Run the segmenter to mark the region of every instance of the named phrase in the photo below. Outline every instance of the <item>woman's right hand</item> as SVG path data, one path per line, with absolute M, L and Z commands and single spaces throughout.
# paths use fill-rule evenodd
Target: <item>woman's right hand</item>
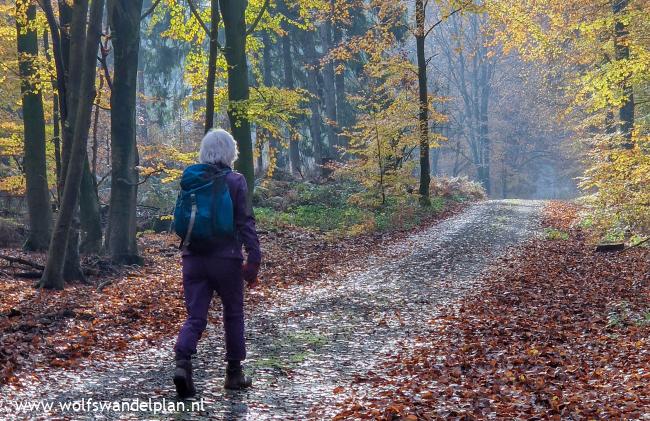
M 260 265 L 259 263 L 255 263 L 245 262 L 242 267 L 242 272 L 243 278 L 251 288 L 257 285 L 258 280 L 257 279 L 258 274 Z

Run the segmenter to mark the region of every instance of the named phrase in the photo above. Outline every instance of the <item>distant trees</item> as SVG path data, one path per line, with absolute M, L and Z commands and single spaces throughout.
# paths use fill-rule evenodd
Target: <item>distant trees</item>
M 450 19 L 445 32 L 437 40 L 445 60 L 449 83 L 459 95 L 462 106 L 461 117 L 464 123 L 461 128 L 469 150 L 469 154 L 479 180 L 488 194 L 492 193 L 491 178 L 491 158 L 492 148 L 489 127 L 490 103 L 495 66 L 499 55 L 487 47 L 489 41 L 484 34 L 487 16 L 474 13 L 466 16 L 455 16 Z
M 542 4 L 534 1 L 522 0 L 517 2 L 503 1 L 491 2 L 488 9 L 496 38 L 507 50 L 515 51 L 529 63 L 545 63 L 543 75 L 549 86 L 547 97 L 556 107 L 560 125 L 571 128 L 571 137 L 581 140 L 580 146 L 586 149 L 587 167 L 581 184 L 594 208 L 594 222 L 604 228 L 616 232 L 650 232 L 650 189 L 650 162 L 648 150 L 648 120 L 634 116 L 647 114 L 649 109 L 645 101 L 637 101 L 637 94 L 644 95 L 650 86 L 650 48 L 647 41 L 650 30 L 647 17 L 650 12 L 650 5 L 645 0 L 618 0 L 610 2 L 573 1 L 567 2 L 553 0 Z
M 647 86 L 647 29 L 641 16 L 647 7 L 639 0 L 597 5 L 588 2 L 556 3 L 550 11 L 528 0 L 483 3 L 466 0 L 422 1 L 270 0 L 107 0 L 106 27 L 102 29 L 100 1 L 16 0 L 15 14 L 0 20 L 0 25 L 17 27 L 11 43 L 20 82 L 0 77 L 0 88 L 13 89 L 23 108 L 0 107 L 0 115 L 8 114 L 21 124 L 0 126 L 0 188 L 26 193 L 30 231 L 26 247 L 40 250 L 49 243 L 50 255 L 41 286 L 59 288 L 63 280 L 84 280 L 78 253 L 106 253 L 114 263 L 140 263 L 136 237 L 139 214 L 154 208 L 160 216 L 167 214 L 181 167 L 194 161 L 200 134 L 217 125 L 231 130 L 239 145 L 237 169 L 246 176 L 251 193 L 267 176 L 324 179 L 346 174 L 365 186 L 373 206 L 384 206 L 396 198 L 428 202 L 430 177 L 435 174 L 468 175 L 479 180 L 492 195 L 528 192 L 536 182 L 533 168 L 545 168 L 559 149 L 549 137 L 565 139 L 568 133 L 548 129 L 561 107 L 544 105 L 545 124 L 536 125 L 530 114 L 513 106 L 535 108 L 521 85 L 530 81 L 529 91 L 553 83 L 552 93 L 572 92 L 573 100 L 563 99 L 567 116 L 578 109 L 590 117 L 581 124 L 585 131 L 607 121 L 607 141 L 593 141 L 592 171 L 587 173 L 586 184 L 636 205 L 628 214 L 639 214 L 647 202 L 642 187 L 645 180 L 629 162 L 645 168 L 645 124 L 637 118 L 647 107 L 638 100 Z M 575 40 L 571 31 L 584 15 L 590 17 L 582 37 Z M 60 208 L 50 242 L 51 201 Z M 531 59 L 545 63 L 524 75 L 523 68 Z M 604 180 L 607 171 L 621 175 L 614 184 Z M 536 20 L 547 13 L 553 31 Z M 605 158 L 611 153 L 625 155 L 615 162 Z M 88 127 L 91 107 L 94 111 L 92 129 Z M 509 99 L 509 92 L 518 91 L 518 100 Z M 89 150 L 86 142 L 90 129 L 93 137 Z M 601 196 L 606 206 L 620 206 Z M 623 188 L 625 178 L 634 188 Z

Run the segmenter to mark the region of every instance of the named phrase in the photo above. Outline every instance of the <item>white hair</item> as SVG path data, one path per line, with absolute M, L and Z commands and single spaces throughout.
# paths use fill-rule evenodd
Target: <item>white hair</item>
M 230 133 L 222 129 L 210 129 L 203 138 L 200 145 L 199 160 L 200 163 L 215 164 L 223 164 L 232 168 L 234 162 L 238 156 L 238 150 L 236 142 Z

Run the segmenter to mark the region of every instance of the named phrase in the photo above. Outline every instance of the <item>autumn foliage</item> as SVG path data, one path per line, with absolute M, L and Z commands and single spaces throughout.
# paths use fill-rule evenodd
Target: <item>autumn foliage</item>
M 636 248 L 617 254 L 596 253 L 579 228 L 571 228 L 576 214 L 576 207 L 554 203 L 547 210 L 545 225 L 557 229 L 570 229 L 570 239 L 556 241 L 538 239 L 502 259 L 497 269 L 487 274 L 483 288 L 431 321 L 430 335 L 417 338 L 414 344 L 401 343 L 380 368 L 338 391 L 349 395 L 334 419 L 484 419 L 489 418 L 522 419 L 636 419 L 647 413 L 650 403 L 650 394 L 648 390 L 650 356 L 648 352 L 650 285 L 650 254 L 648 249 Z

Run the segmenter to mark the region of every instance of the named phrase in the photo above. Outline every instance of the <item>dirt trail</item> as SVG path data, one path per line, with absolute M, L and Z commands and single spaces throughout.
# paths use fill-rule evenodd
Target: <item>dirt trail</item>
M 303 419 L 314 415 L 313 407 L 318 404 L 318 414 L 332 414 L 326 409 L 337 401 L 333 390 L 368 371 L 400 341 L 406 341 L 418 335 L 431 333 L 430 319 L 476 285 L 478 275 L 509 247 L 522 242 L 538 231 L 542 202 L 505 200 L 482 202 L 453 217 L 397 243 L 366 259 L 352 262 L 356 269 L 346 272 L 342 279 L 323 279 L 315 284 L 298 286 L 282 292 L 276 304 L 266 308 L 262 305 L 247 316 L 248 359 L 247 370 L 253 372 L 255 386 L 250 391 L 225 393 L 221 387 L 224 372 L 221 327 L 210 325 L 200 345 L 195 367 L 198 398 L 203 398 L 204 411 L 189 411 L 173 414 L 107 411 L 90 413 L 66 413 L 75 419 Z M 0 390 L 0 395 L 5 404 L 43 399 L 56 403 L 49 416 L 44 412 L 1 414 L 4 419 L 49 418 L 53 415 L 61 416 L 56 402 L 85 400 L 131 402 L 136 398 L 146 402 L 150 399 L 167 404 L 176 400 L 171 380 L 171 340 L 157 348 L 129 356 L 121 363 L 97 363 L 81 371 L 53 370 L 41 375 L 43 382 L 31 384 L 19 391 L 6 387 Z

